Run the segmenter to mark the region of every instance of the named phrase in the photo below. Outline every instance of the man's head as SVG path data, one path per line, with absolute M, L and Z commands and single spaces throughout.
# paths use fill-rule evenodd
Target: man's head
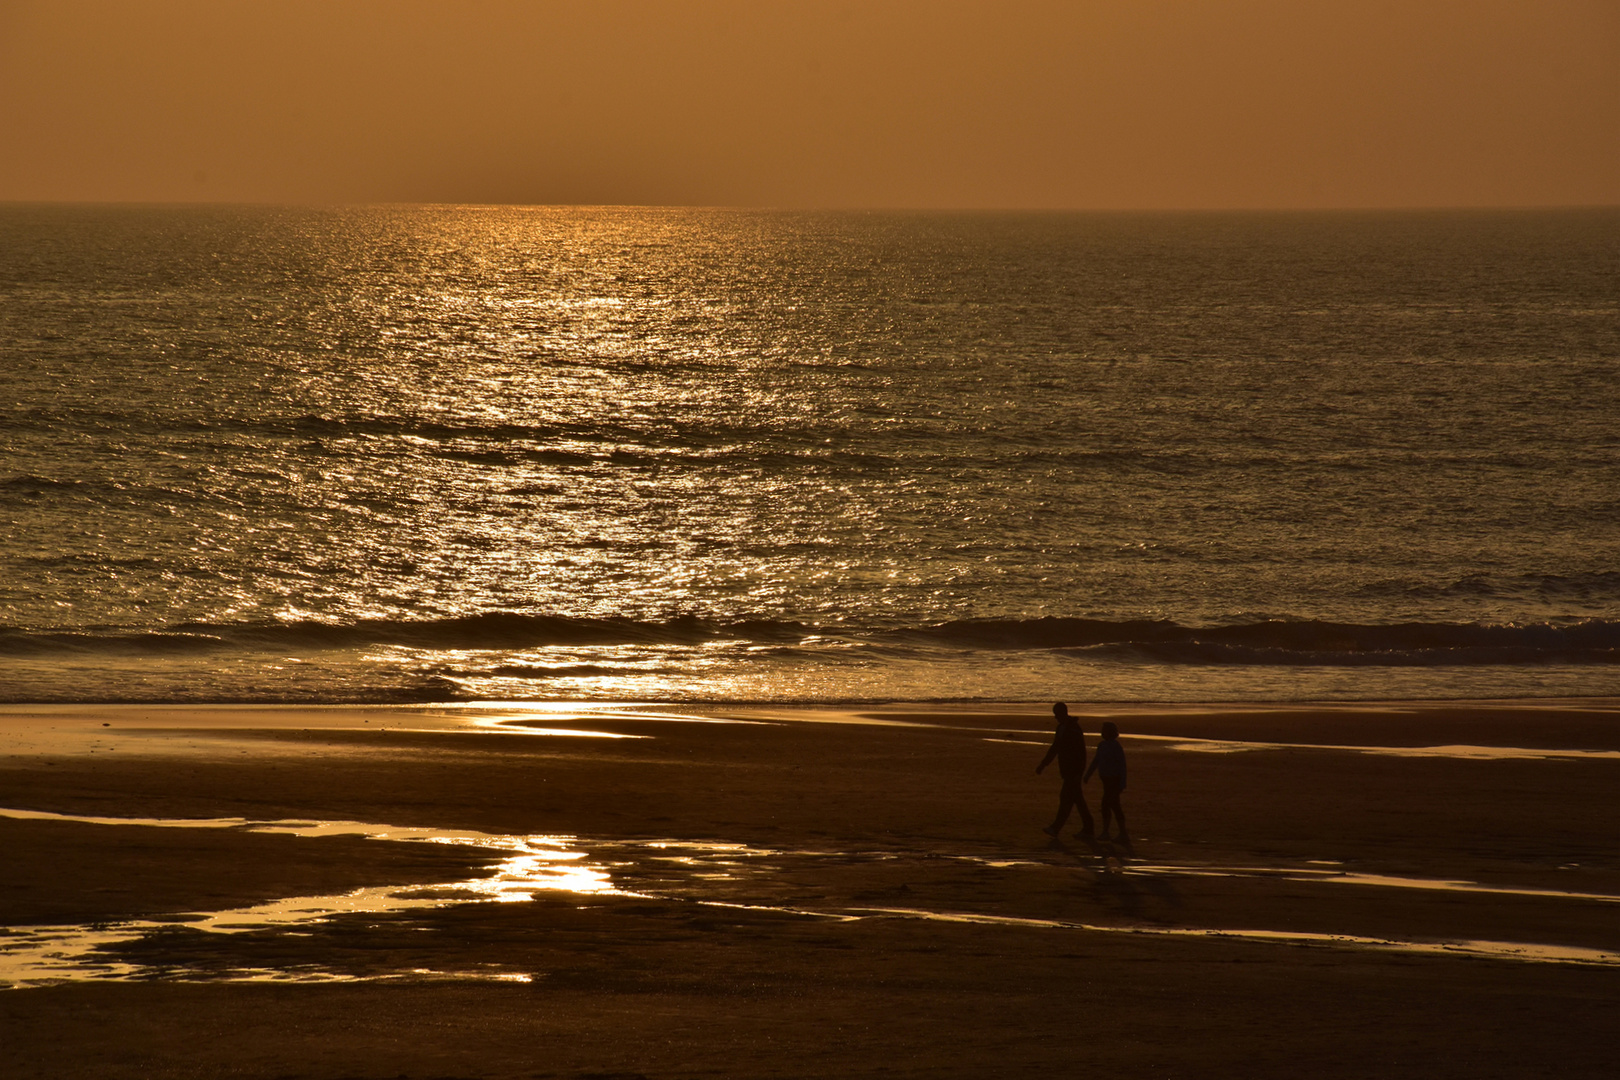
M 1057 702 L 1052 707 L 1052 711 L 1055 717 L 1061 720 L 1068 717 L 1068 710 L 1065 702 Z
M 1102 724 L 1101 729 L 1102 737 L 1106 739 L 1114 739 L 1118 737 L 1118 728 L 1114 722 L 1110 721 Z

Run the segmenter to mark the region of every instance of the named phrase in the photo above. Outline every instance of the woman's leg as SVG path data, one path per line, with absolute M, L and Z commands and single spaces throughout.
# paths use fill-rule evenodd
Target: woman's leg
M 1120 802 L 1121 788 L 1118 782 L 1105 779 L 1102 809 L 1104 833 L 1107 833 L 1110 816 L 1117 822 L 1119 840 L 1128 840 L 1125 817 Z

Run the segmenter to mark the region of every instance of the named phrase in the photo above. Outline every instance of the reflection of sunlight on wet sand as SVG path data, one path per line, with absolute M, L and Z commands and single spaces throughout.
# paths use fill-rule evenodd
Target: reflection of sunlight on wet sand
M 607 868 L 586 861 L 585 853 L 568 848 L 570 837 L 506 836 L 467 831 L 382 826 L 351 822 L 283 821 L 253 822 L 242 819 L 128 819 L 69 815 L 0 808 L 0 816 L 104 825 L 187 828 L 233 828 L 245 831 L 311 837 L 355 835 L 382 840 L 451 844 L 504 853 L 484 877 L 427 885 L 366 887 L 339 895 L 284 898 L 238 909 L 82 926 L 22 927 L 0 932 L 0 985 L 25 986 L 85 978 L 128 979 L 150 974 L 145 966 L 107 961 L 95 955 L 100 948 L 131 942 L 177 925 L 196 931 L 225 934 L 292 927 L 346 914 L 385 914 L 471 902 L 517 902 L 531 899 L 537 891 L 559 891 L 583 895 L 635 896 L 614 886 Z M 232 980 L 291 979 L 299 981 L 329 981 L 355 978 L 317 969 L 273 972 L 242 969 L 223 976 Z M 417 972 L 413 974 L 476 978 L 518 978 L 497 973 Z
M 491 730 L 514 734 L 541 736 L 578 737 L 614 739 L 643 739 L 651 736 L 577 729 L 538 727 L 522 720 L 480 720 L 477 725 L 481 730 Z
M 790 907 L 695 900 L 705 905 L 856 921 L 864 914 L 895 915 L 937 921 L 1068 929 L 1117 934 L 1151 934 L 1365 948 L 1428 954 L 1466 955 L 1533 962 L 1620 965 L 1620 954 L 1594 948 L 1480 940 L 1408 941 L 1324 932 L 1104 925 L 1016 917 L 892 908 L 847 908 L 824 911 Z M 1107 873 L 1175 877 L 1245 877 L 1296 882 L 1611 903 L 1620 903 L 1620 895 L 1489 885 L 1465 881 L 1370 874 L 1342 870 L 1289 867 L 1220 866 L 1205 864 L 1145 864 L 1133 861 L 1110 862 Z M 893 852 L 788 851 L 722 843 L 692 843 L 665 840 L 621 845 L 674 853 L 655 856 L 658 861 L 693 867 L 720 867 L 721 873 L 693 874 L 693 878 L 734 878 L 733 869 L 746 865 L 745 860 L 765 857 L 884 862 L 903 859 Z M 946 859 L 1007 870 L 1051 868 L 1052 864 L 1041 860 L 996 858 L 974 855 L 944 855 Z
M 1479 760 L 1527 760 L 1550 759 L 1585 760 L 1620 760 L 1620 751 L 1508 747 L 1477 745 L 1393 746 L 1287 743 L 1148 735 L 1133 735 L 1128 738 L 1164 742 L 1174 750 L 1211 753 L 1229 753 L 1262 750 L 1321 750 L 1401 757 L 1430 757 Z
M 1114 934 L 1248 940 L 1286 944 L 1340 946 L 1411 953 L 1466 956 L 1527 961 L 1611 966 L 1620 965 L 1620 954 L 1592 948 L 1475 940 L 1443 941 L 1415 941 L 1318 932 L 1099 925 L 1054 920 L 943 912 L 904 908 L 859 908 L 874 915 L 934 921 L 999 926 L 1062 929 Z
M 674 723 L 733 725 L 754 723 L 748 720 L 615 704 L 596 705 L 577 702 L 472 702 L 435 706 L 435 715 L 452 718 L 478 731 L 518 734 L 566 736 L 572 735 L 621 739 L 647 738 L 652 736 L 560 727 L 560 723 L 585 723 L 629 720 Z
M 1196 877 L 1260 877 L 1298 882 L 1357 885 L 1367 887 L 1589 901 L 1601 903 L 1620 903 L 1620 896 L 1615 895 L 1535 888 L 1491 885 L 1459 880 L 1433 879 L 1363 873 L 1351 871 L 1277 867 L 1230 867 L 1175 865 L 1151 865 L 1136 863 L 1131 866 L 1132 873 L 1163 876 Z
M 510 835 L 336 821 L 216 819 L 131 819 L 0 809 L 0 817 L 116 826 L 227 829 L 308 837 L 355 836 L 392 841 L 449 844 L 486 850 L 494 857 L 485 876 L 429 885 L 365 887 L 341 895 L 292 897 L 231 910 L 170 915 L 106 924 L 16 927 L 0 932 L 0 985 L 23 987 L 90 979 L 190 978 L 235 981 L 352 981 L 411 977 L 527 981 L 531 976 L 499 970 L 448 971 L 414 968 L 377 975 L 356 976 L 309 965 L 286 968 L 235 968 L 203 971 L 177 966 L 144 965 L 113 959 L 105 950 L 180 927 L 197 932 L 225 934 L 306 927 L 343 914 L 384 915 L 477 902 L 520 903 L 543 891 L 597 896 L 658 898 L 702 906 L 849 922 L 877 916 L 1104 933 L 1210 938 L 1606 966 L 1620 964 L 1620 954 L 1592 948 L 1512 942 L 1403 940 L 1324 932 L 1093 924 L 1056 920 L 906 908 L 832 906 L 825 910 L 786 905 L 725 900 L 702 895 L 715 881 L 737 881 L 788 870 L 788 861 L 895 862 L 906 856 L 886 851 L 787 850 L 736 843 L 656 839 L 601 842 L 600 851 L 622 853 L 624 868 L 641 861 L 678 869 L 682 876 L 664 883 L 673 893 L 629 891 L 614 885 L 608 863 L 588 858 L 571 837 Z M 1160 877 L 1228 877 L 1620 904 L 1620 896 L 1363 873 L 1334 868 L 1122 863 L 1107 872 Z M 1041 860 L 927 852 L 920 857 L 959 861 L 1012 872 L 1060 868 Z
M 1141 741 L 1164 743 L 1171 750 L 1200 753 L 1235 753 L 1274 750 L 1305 750 L 1346 752 L 1399 757 L 1426 757 L 1471 760 L 1620 760 L 1620 751 L 1506 747 L 1460 744 L 1428 746 L 1392 746 L 1271 742 L 1146 734 L 1120 735 L 1122 743 Z M 982 741 L 1034 746 L 1049 744 L 1049 736 L 1039 743 L 1029 739 L 989 737 Z M 1027 731 L 1014 734 L 1045 735 L 1041 732 Z

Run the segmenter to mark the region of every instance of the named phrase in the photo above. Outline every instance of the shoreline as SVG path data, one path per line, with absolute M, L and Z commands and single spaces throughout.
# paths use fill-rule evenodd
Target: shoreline
M 705 704 L 651 701 L 537 701 L 491 700 L 424 703 L 85 703 L 0 704 L 0 737 L 40 739 L 37 721 L 94 729 L 115 723 L 156 732 L 191 728 L 244 729 L 335 728 L 355 720 L 397 726 L 407 719 L 421 731 L 461 733 L 521 730 L 541 722 L 593 719 L 651 723 L 684 719 L 735 722 L 755 718 L 777 723 L 858 726 L 864 724 L 935 725 L 979 718 L 995 729 L 1016 722 L 1016 731 L 1050 727 L 1050 702 L 936 702 Z M 1570 741 L 1566 749 L 1620 749 L 1620 698 L 1567 698 L 1317 701 L 1106 702 L 1069 700 L 1070 709 L 1092 733 L 1104 718 L 1121 722 L 1124 736 L 1244 739 L 1232 731 L 1263 732 L 1265 739 L 1333 732 L 1340 736 L 1375 735 L 1395 738 L 1399 745 L 1422 745 L 1430 733 L 1469 745 L 1512 747 L 1526 738 L 1549 749 Z M 1313 745 L 1310 738 L 1282 738 L 1283 745 Z M 1535 718 L 1534 731 L 1513 726 L 1526 717 Z
M 66 699 L 0 699 L 0 709 L 153 708 L 354 708 L 461 708 L 507 704 L 609 708 L 613 706 L 640 706 L 677 709 L 877 709 L 916 706 L 920 708 L 1044 708 L 1052 703 L 1048 698 L 797 698 L 658 698 L 624 695 L 613 698 L 477 698 L 370 698 L 102 698 Z M 1086 703 L 1099 708 L 1267 708 L 1293 706 L 1319 706 L 1325 708 L 1411 704 L 1433 704 L 1602 703 L 1620 706 L 1620 694 L 1503 695 L 1413 696 L 1377 695 L 1360 698 L 1324 698 L 1315 695 L 1298 698 L 1258 698 L 1252 695 L 1229 698 L 1088 698 Z

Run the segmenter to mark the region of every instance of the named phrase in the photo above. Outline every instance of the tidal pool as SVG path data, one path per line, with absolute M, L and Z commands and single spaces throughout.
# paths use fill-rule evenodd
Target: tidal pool
M 412 843 L 453 844 L 490 853 L 485 875 L 435 884 L 363 887 L 342 894 L 289 897 L 221 911 L 189 912 L 109 923 L 12 927 L 0 931 L 0 986 L 20 988 L 72 981 L 184 978 L 236 981 L 330 982 L 412 977 L 528 981 L 530 974 L 493 968 L 473 970 L 411 967 L 379 975 L 355 975 L 311 965 L 193 970 L 148 966 L 119 958 L 117 947 L 180 928 L 209 935 L 267 930 L 295 933 L 327 920 L 357 914 L 381 916 L 464 904 L 525 902 L 546 891 L 590 897 L 653 899 L 840 922 L 895 918 L 1093 933 L 1194 937 L 1556 963 L 1620 966 L 1620 954 L 1599 949 L 1525 942 L 1405 940 L 1323 932 L 1101 924 L 908 907 L 747 903 L 702 895 L 718 882 L 780 875 L 791 863 L 895 861 L 903 857 L 892 852 L 855 853 L 827 850 L 793 850 L 732 843 L 667 839 L 586 841 L 570 836 L 500 834 L 343 821 L 291 820 L 119 818 L 0 808 L 0 817 L 98 825 L 237 830 L 314 838 L 344 836 Z M 1322 884 L 1620 903 L 1620 896 L 1358 872 L 1328 866 L 1282 867 L 1138 862 L 1116 857 L 1108 860 L 1108 872 L 1147 877 L 1245 877 Z M 679 895 L 628 889 L 614 881 L 614 871 L 656 864 L 675 874 Z M 929 853 L 929 857 L 969 863 L 1008 873 L 1052 869 L 1052 864 L 1036 859 Z

